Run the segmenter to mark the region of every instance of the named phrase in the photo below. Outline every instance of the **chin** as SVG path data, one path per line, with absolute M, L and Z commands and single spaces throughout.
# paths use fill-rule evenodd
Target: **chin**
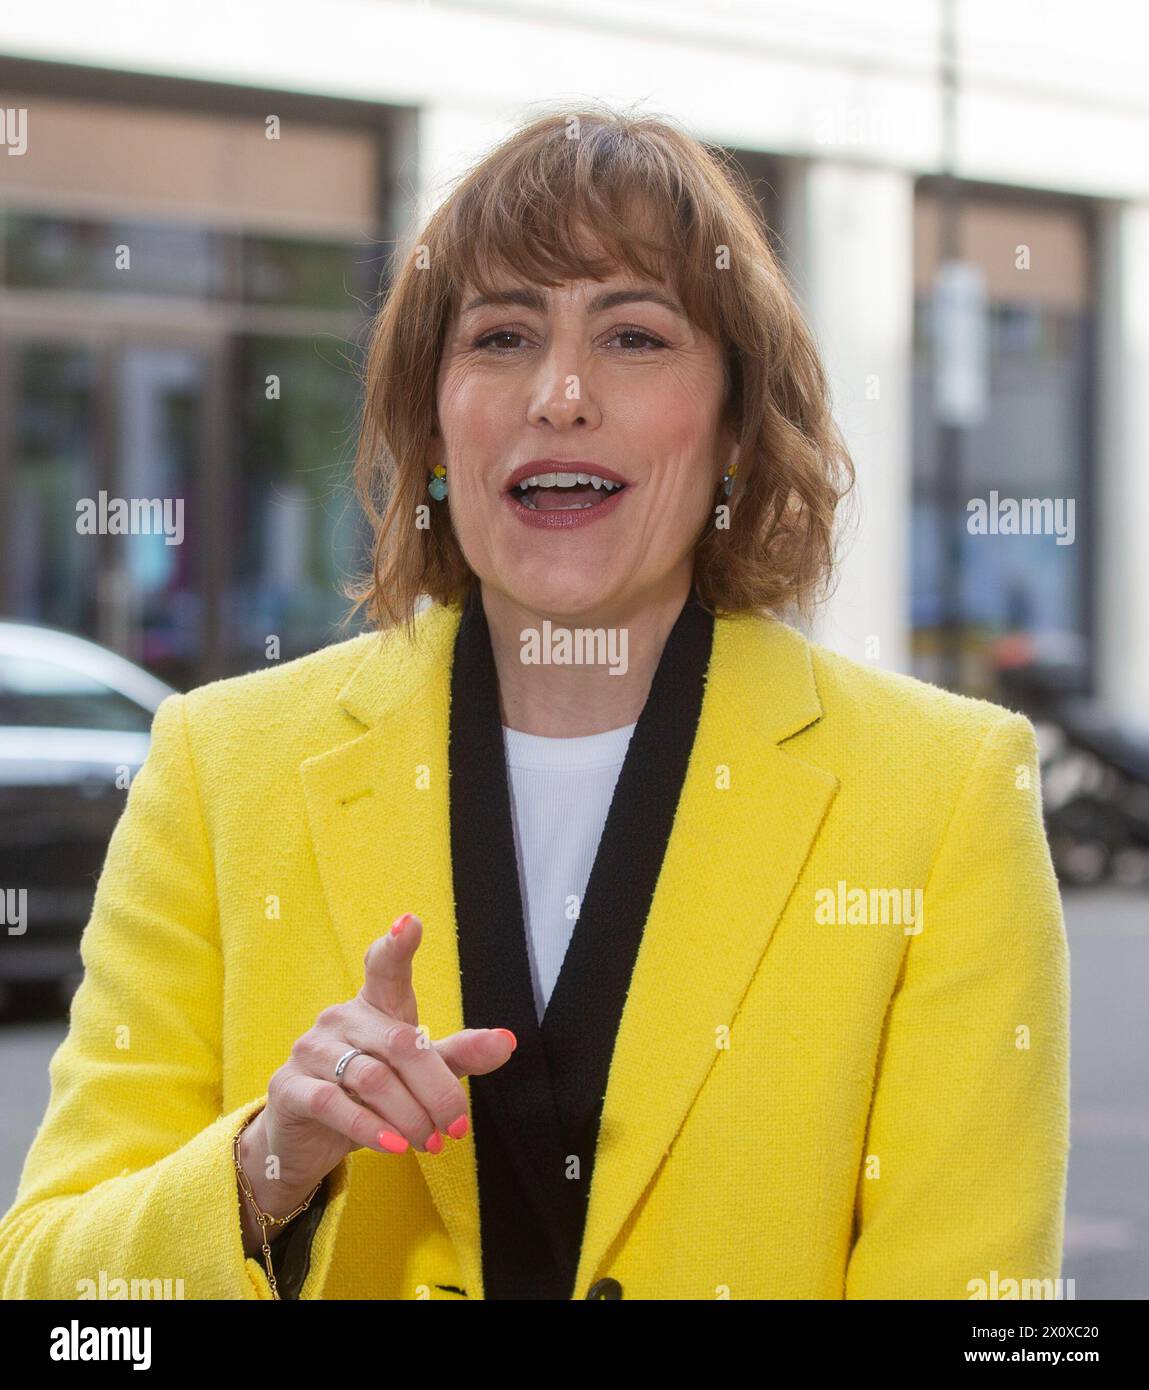
M 518 604 L 541 617 L 549 617 L 553 621 L 574 621 L 582 614 L 592 615 L 606 606 L 613 607 L 618 595 L 617 588 L 603 583 L 601 575 L 573 574 L 568 577 L 561 572 L 556 573 L 553 568 L 541 582 L 531 582 L 521 574 L 515 575 L 501 586 Z

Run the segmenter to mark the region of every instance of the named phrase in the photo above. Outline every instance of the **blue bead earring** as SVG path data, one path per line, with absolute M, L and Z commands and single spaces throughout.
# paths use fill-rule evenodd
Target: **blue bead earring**
M 428 485 L 428 492 L 437 501 L 441 501 L 447 496 L 446 470 L 443 465 L 437 465 L 433 470 L 433 475 Z

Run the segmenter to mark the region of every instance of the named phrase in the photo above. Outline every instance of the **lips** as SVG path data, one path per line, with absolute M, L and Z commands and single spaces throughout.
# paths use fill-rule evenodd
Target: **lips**
M 560 461 L 547 459 L 533 461 L 516 469 L 506 493 L 517 511 L 535 513 L 559 513 L 584 512 L 596 509 L 625 490 L 627 483 L 611 470 L 594 463 L 579 461 Z
M 518 487 L 507 490 L 503 495 L 505 505 L 514 519 L 530 528 L 566 534 L 609 517 L 622 505 L 633 489 L 621 484 L 608 493 L 606 486 L 596 489 L 591 485 L 577 485 L 569 488 L 552 487 L 548 488 L 534 487 L 523 490 Z
M 629 480 L 612 469 L 593 461 L 572 459 L 538 458 L 517 467 L 508 477 L 504 490 L 509 492 L 515 490 L 523 480 L 552 473 L 575 474 L 584 473 L 614 484 L 626 484 Z

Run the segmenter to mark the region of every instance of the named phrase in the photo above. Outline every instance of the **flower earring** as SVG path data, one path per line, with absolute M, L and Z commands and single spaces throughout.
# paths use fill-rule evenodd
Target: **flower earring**
M 437 501 L 441 501 L 447 496 L 446 469 L 441 463 L 432 470 L 433 475 L 428 485 L 428 492 Z
M 730 464 L 723 476 L 723 491 L 728 498 L 732 493 L 738 468 L 737 462 Z

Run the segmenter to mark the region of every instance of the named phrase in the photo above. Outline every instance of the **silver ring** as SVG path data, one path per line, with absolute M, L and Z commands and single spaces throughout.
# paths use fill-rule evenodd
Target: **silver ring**
M 363 1049 L 353 1048 L 341 1056 L 336 1065 L 335 1070 L 335 1079 L 340 1086 L 343 1086 L 342 1077 L 347 1065 L 354 1056 L 359 1055 L 363 1055 Z

